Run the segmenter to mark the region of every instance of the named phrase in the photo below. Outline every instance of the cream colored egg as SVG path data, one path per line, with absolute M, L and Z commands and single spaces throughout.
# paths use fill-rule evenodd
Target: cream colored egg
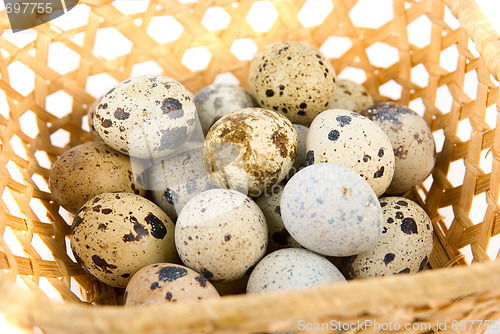
M 154 203 L 138 195 L 120 192 L 113 193 L 103 193 L 87 201 L 74 218 L 71 228 L 70 242 L 73 254 L 80 265 L 91 275 L 102 282 L 115 287 L 125 287 L 132 276 L 140 269 L 150 264 L 162 262 L 178 262 L 174 239 L 174 224 L 166 214 Z
M 334 93 L 336 76 L 335 71 L 329 60 L 319 51 L 307 43 L 294 41 L 272 43 L 254 57 L 251 63 L 249 75 L 249 83 L 253 94 L 260 106 L 280 113 L 289 118 L 292 122 L 308 126 L 317 114 L 328 108 Z
M 436 161 L 436 148 L 434 138 L 431 129 L 424 118 L 406 106 L 392 102 L 382 102 L 374 105 L 362 111 L 362 114 L 366 116 L 378 125 L 386 134 L 390 140 L 393 148 L 395 159 L 395 170 L 393 179 L 387 191 L 388 194 L 401 194 L 420 184 L 429 176 L 433 169 Z
M 153 201 L 163 209 L 172 219 L 176 219 L 178 215 L 184 206 L 191 198 L 204 191 L 216 188 L 218 187 L 213 183 L 204 167 L 202 158 L 203 148 L 199 147 L 191 150 L 169 156 L 162 160 L 156 163 L 146 171 L 148 182 L 148 188 L 151 192 Z
M 117 191 L 134 193 L 140 195 L 145 195 L 146 191 L 141 189 L 131 166 L 130 157 L 114 150 L 101 141 L 92 141 L 76 146 L 62 154 L 54 163 L 51 168 L 49 176 L 49 187 L 54 198 L 62 207 L 72 213 L 76 213 L 83 205 L 89 199 L 101 193 Z
M 87 121 L 89 128 L 89 132 L 92 136 L 95 141 L 103 141 L 102 139 L 97 132 L 94 125 L 94 113 L 96 108 L 99 104 L 101 98 L 96 99 L 90 106 L 89 106 L 87 114 Z
M 233 111 L 249 107 L 257 107 L 258 105 L 253 96 L 245 89 L 240 86 L 231 84 L 220 84 L 214 83 L 203 88 L 194 95 L 194 100 L 203 132 L 206 135 L 210 128 L 217 120 Z
M 424 210 L 417 203 L 402 197 L 385 197 L 380 199 L 380 204 L 383 210 L 384 220 L 382 235 L 376 246 L 369 250 L 343 259 L 343 266 L 347 276 L 353 278 L 361 278 L 385 276 L 404 273 L 415 273 L 425 268 L 433 248 L 433 227 L 430 219 Z
M 247 286 L 247 293 L 251 294 L 256 293 L 266 293 L 276 291 L 290 291 L 337 283 L 346 282 L 345 278 L 333 264 L 322 256 L 305 249 L 288 248 L 277 250 L 263 258 L 257 265 L 251 274 Z
M 160 304 L 171 302 L 178 302 L 190 300 L 199 300 L 211 298 L 220 298 L 219 294 L 213 285 L 202 275 L 193 270 L 177 264 L 167 263 L 159 263 L 149 265 L 141 269 L 132 277 L 127 286 L 125 293 L 125 306 Z
M 95 110 L 94 125 L 100 137 L 109 145 L 119 151 L 134 157 L 154 159 L 163 157 L 173 152 L 188 140 L 195 127 L 196 115 L 196 108 L 193 100 L 193 96 L 184 86 L 174 79 L 159 75 L 145 75 L 128 79 L 120 83 L 104 95 Z
M 336 88 L 332 99 L 329 106 L 330 109 L 344 109 L 353 111 L 358 113 L 370 106 L 374 104 L 373 99 L 367 91 L 365 87 L 353 81 L 346 79 L 338 79 L 336 84 Z
M 260 108 L 246 108 L 229 113 L 213 125 L 205 138 L 203 156 L 204 165 L 214 183 L 220 187 L 234 189 L 251 196 L 258 196 L 267 191 L 284 179 L 294 162 L 297 150 L 297 135 L 292 123 L 285 117 L 275 112 Z
M 337 109 L 331 109 L 323 112 L 315 118 L 308 132 L 306 144 L 307 152 L 306 157 L 308 165 L 315 163 L 321 163 L 325 162 L 341 164 L 351 168 L 357 172 L 367 181 L 378 196 L 382 195 L 391 183 L 394 172 L 394 155 L 390 140 L 381 128 L 366 117 L 349 110 Z
M 268 235 L 265 217 L 257 205 L 249 198 L 243 194 L 234 190 L 220 189 L 213 189 L 204 192 L 194 197 L 185 205 L 176 222 L 175 241 L 179 255 L 185 265 L 199 272 L 209 279 L 215 281 L 232 281 L 243 277 L 246 272 L 251 269 L 264 254 L 268 243 Z
M 283 190 L 283 186 L 279 186 L 274 188 L 272 192 L 268 194 L 264 194 L 255 200 L 256 203 L 262 211 L 265 217 L 267 224 L 269 241 L 266 253 L 270 253 L 278 249 L 290 247 L 300 248 L 302 247 L 290 234 L 287 230 L 283 222 L 281 215 L 281 208 L 280 203 Z

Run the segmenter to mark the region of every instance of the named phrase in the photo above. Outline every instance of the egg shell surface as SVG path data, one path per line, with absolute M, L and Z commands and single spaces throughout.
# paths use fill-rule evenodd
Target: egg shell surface
M 140 158 L 159 158 L 170 154 L 187 141 L 195 126 L 196 110 L 192 94 L 179 82 L 171 78 L 159 75 L 143 75 L 124 80 L 104 95 L 95 110 L 94 121 L 95 128 L 101 138 L 110 146 L 123 153 Z
M 149 186 L 148 187 L 151 191 L 153 201 L 163 209 L 172 219 L 176 219 L 179 213 L 187 202 L 196 195 L 204 191 L 211 189 L 218 188 L 211 180 L 203 165 L 203 148 L 199 147 L 194 149 L 170 156 L 156 163 L 146 172 Z
M 329 104 L 334 94 L 336 77 L 335 71 L 329 60 L 319 51 L 307 43 L 294 41 L 272 43 L 256 55 L 251 62 L 249 73 L 249 82 L 253 95 L 261 107 L 276 111 L 288 117 L 292 122 L 308 126 L 315 117 L 324 110 L 329 108 Z
M 271 193 L 261 195 L 255 201 L 264 214 L 268 228 L 268 236 L 269 240 L 266 253 L 270 253 L 278 249 L 292 247 L 299 248 L 303 247 L 298 242 L 293 239 L 287 230 L 283 222 L 281 215 L 281 198 L 283 190 L 283 186 L 275 187 Z
M 305 249 L 285 248 L 273 252 L 262 259 L 256 266 L 250 275 L 247 287 L 247 293 L 265 293 L 275 291 L 287 291 L 296 290 L 346 281 L 344 277 L 336 267 L 329 261 L 323 257 L 310 251 Z
M 128 156 L 114 150 L 101 141 L 91 141 L 74 147 L 60 155 L 51 167 L 49 178 L 49 187 L 54 198 L 63 208 L 72 213 L 76 213 L 83 205 L 89 199 L 101 193 L 117 191 L 135 193 L 144 197 L 146 190 L 140 188 L 132 169 L 130 159 Z
M 377 196 L 381 196 L 389 186 L 393 178 L 395 161 L 391 143 L 388 137 L 380 127 L 366 117 L 349 110 L 337 109 L 331 109 L 323 112 L 315 118 L 308 132 L 306 144 L 307 153 L 306 154 L 307 164 L 328 162 L 344 165 L 351 168 L 357 172 L 371 185 Z
M 336 88 L 332 99 L 329 106 L 330 109 L 344 109 L 352 111 L 359 113 L 366 108 L 370 107 L 374 103 L 373 99 L 367 91 L 365 87 L 353 81 L 346 79 L 337 79 Z
M 247 90 L 240 86 L 231 84 L 214 83 L 203 88 L 194 95 L 194 100 L 203 132 L 206 135 L 213 124 L 222 117 L 233 111 L 249 107 L 258 107 L 259 105 L 255 99 Z
M 219 294 L 215 288 L 205 277 L 193 270 L 182 265 L 167 263 L 159 263 L 149 265 L 139 270 L 131 279 L 126 287 L 125 296 L 125 305 L 128 306 L 158 304 L 191 300 L 198 300 L 212 298 L 220 298 Z
M 175 242 L 180 258 L 186 266 L 201 273 L 210 280 L 217 281 L 231 281 L 243 277 L 245 273 L 257 263 L 264 254 L 268 243 L 268 233 L 265 218 L 262 212 L 255 202 L 238 191 L 225 189 L 213 189 L 201 193 L 190 200 L 184 207 L 180 214 L 176 223 Z
M 99 103 L 101 98 L 96 99 L 89 107 L 87 114 L 87 121 L 89 128 L 89 132 L 92 136 L 95 141 L 103 141 L 102 139 L 97 132 L 94 125 L 94 114 L 95 110 Z
M 286 228 L 292 237 L 304 247 L 320 254 L 330 256 L 349 256 L 365 251 L 376 245 L 382 233 L 383 215 L 377 197 L 368 183 L 349 167 L 330 163 L 322 163 L 308 166 L 294 175 L 286 185 L 282 193 L 280 209 L 282 218 Z
M 415 273 L 424 269 L 433 250 L 433 228 L 430 218 L 418 204 L 408 199 L 401 197 L 385 197 L 380 199 L 380 204 L 382 208 L 384 217 L 384 223 L 382 235 L 376 246 L 362 253 L 349 257 L 343 258 L 343 265 L 346 275 L 351 278 L 361 278 L 385 276 L 403 273 Z
M 425 119 L 415 112 L 406 106 L 392 102 L 381 102 L 369 107 L 360 113 L 366 116 L 378 125 L 386 134 L 390 140 L 392 145 L 395 158 L 395 172 L 391 183 L 387 191 L 388 194 L 401 194 L 422 183 L 429 176 L 433 169 L 436 161 L 436 147 L 432 131 Z
M 233 112 L 223 117 L 213 125 L 205 138 L 203 156 L 203 163 L 213 182 L 220 187 L 234 189 L 251 196 L 259 196 L 284 179 L 294 162 L 297 150 L 297 134 L 293 125 L 287 118 L 275 112 L 260 108 L 245 108 Z
M 115 192 L 116 193 L 103 193 L 87 201 L 74 218 L 71 228 L 70 242 L 73 253 L 77 261 L 87 272 L 98 280 L 111 286 L 124 288 L 130 279 L 139 269 L 150 264 L 165 262 L 178 262 L 174 239 L 174 224 L 166 214 L 157 205 L 141 196 L 135 194 Z

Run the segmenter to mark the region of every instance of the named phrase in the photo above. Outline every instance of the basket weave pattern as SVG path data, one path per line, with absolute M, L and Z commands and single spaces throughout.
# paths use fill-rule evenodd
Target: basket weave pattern
M 0 310 L 24 329 L 40 328 L 47 333 L 158 333 L 206 330 L 217 332 L 246 332 L 297 328 L 297 321 L 327 322 L 331 319 L 350 321 L 374 319 L 380 322 L 398 321 L 416 324 L 458 319 L 500 319 L 500 267 L 495 254 L 488 254 L 489 241 L 500 232 L 499 200 L 500 180 L 500 129 L 494 125 L 499 122 L 500 40 L 474 2 L 463 0 L 393 0 L 393 18 L 376 29 L 357 26 L 350 15 L 354 8 L 368 1 L 332 0 L 333 9 L 319 26 L 304 27 L 299 18 L 306 0 L 271 2 L 277 15 L 267 32 L 257 32 L 245 18 L 259 1 L 204 0 L 183 5 L 173 0 L 151 0 L 143 12 L 123 14 L 112 1 L 104 0 L 82 0 L 77 7 L 89 10 L 86 25 L 63 31 L 51 22 L 38 26 L 32 42 L 20 47 L 7 38 L 9 26 L 5 12 L 1 13 L 0 28 L 0 89 L 4 94 L 8 111 L 0 114 L 1 158 L 0 169 L 0 267 L 5 273 L 0 276 Z M 112 305 L 119 303 L 119 292 L 93 280 L 72 259 L 68 245 L 71 217 L 56 204 L 47 188 L 50 165 L 63 151 L 92 138 L 83 128 L 88 107 L 98 96 L 90 93 L 89 80 L 103 74 L 119 83 L 137 72 L 136 65 L 153 61 L 163 74 L 177 79 L 193 92 L 213 82 L 222 73 L 228 73 L 247 89 L 249 60 L 239 60 L 231 50 L 234 41 L 251 41 L 260 49 L 278 40 L 302 40 L 320 49 L 333 36 L 350 40 L 350 49 L 331 60 L 337 73 L 355 68 L 367 78 L 363 83 L 377 102 L 391 99 L 381 87 L 389 83 L 401 88 L 399 103 L 421 105 L 421 113 L 440 140 L 436 166 L 429 181 L 405 195 L 420 202 L 431 217 L 435 232 L 435 248 L 428 267 L 434 269 L 456 267 L 378 280 L 368 280 L 280 295 L 224 297 L 221 301 L 160 306 L 144 311 L 101 306 L 91 307 L 81 302 Z M 105 58 L 94 49 L 101 29 L 114 29 L 132 45 L 128 54 Z M 160 43 L 150 35 L 149 27 L 154 18 L 170 16 L 184 29 L 176 40 Z M 58 44 L 79 55 L 78 68 L 62 74 L 50 66 L 58 61 L 51 58 L 51 47 Z M 397 51 L 398 61 L 386 67 L 375 66 L 371 61 L 369 48 L 383 44 Z M 226 28 L 212 31 L 203 26 L 203 19 L 212 7 L 222 8 L 231 18 Z M 31 92 L 21 92 L 10 85 L 19 62 L 34 72 Z M 211 55 L 206 69 L 193 71 L 186 66 L 185 53 L 203 46 Z M 56 115 L 47 109 L 48 96 L 63 91 L 73 98 L 71 108 L 63 115 Z M 422 18 L 428 21 L 429 44 L 416 46 L 411 40 L 408 32 L 412 23 Z M 440 62 L 443 52 L 456 49 L 456 69 Z M 428 75 L 427 83 L 415 83 L 413 71 L 424 68 Z M 66 304 L 53 303 L 45 297 L 48 285 Z M 468 266 L 460 249 L 469 245 L 475 264 Z M 27 117 L 37 121 L 34 135 L 22 125 Z M 446 17 L 448 9 L 459 19 L 459 27 L 452 27 Z M 444 107 L 435 103 L 444 91 L 449 96 L 450 104 Z M 478 202 L 482 202 L 480 219 L 471 214 Z M 466 124 L 471 126 L 465 139 L 458 131 Z M 66 143 L 58 140 L 60 133 L 69 135 Z M 49 249 L 51 256 L 41 254 L 40 247 Z M 444 211 L 452 213 L 452 219 L 444 219 Z M 451 176 L 459 166 L 459 179 Z M 13 284 L 17 280 L 28 292 Z M 15 237 L 15 247 L 6 235 Z M 16 205 L 7 202 L 11 196 Z

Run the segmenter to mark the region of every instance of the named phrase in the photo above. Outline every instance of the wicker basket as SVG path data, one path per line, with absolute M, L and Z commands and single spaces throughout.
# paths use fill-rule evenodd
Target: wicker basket
M 333 10 L 317 13 L 324 19 L 321 24 L 302 23 L 301 16 L 312 1 L 201 0 L 195 3 L 178 3 L 174 0 L 152 0 L 135 12 L 121 13 L 121 3 L 104 0 L 82 0 L 73 11 L 81 10 L 87 21 L 64 32 L 52 22 L 35 27 L 30 35 L 33 39 L 21 45 L 14 43 L 5 12 L 1 13 L 0 59 L 0 88 L 4 93 L 8 111 L 0 115 L 1 154 L 0 211 L 0 311 L 18 327 L 34 333 L 96 333 L 261 332 L 298 329 L 316 333 L 334 332 L 337 324 L 356 324 L 350 332 L 404 331 L 409 332 L 479 332 L 500 317 L 500 262 L 487 246 L 500 231 L 500 128 L 496 128 L 500 110 L 500 39 L 473 0 L 393 0 L 390 20 L 375 28 L 367 28 L 355 15 L 382 1 L 332 0 Z M 231 78 L 246 88 L 250 55 L 237 54 L 238 43 L 246 43 L 256 50 L 278 40 L 301 40 L 319 48 L 332 41 L 348 43 L 345 52 L 330 56 L 337 73 L 354 73 L 377 101 L 395 99 L 414 107 L 427 120 L 435 134 L 439 150 L 436 167 L 427 182 L 405 195 L 419 201 L 431 217 L 435 231 L 435 248 L 427 270 L 417 274 L 355 281 L 301 291 L 248 296 L 242 295 L 225 296 L 220 300 L 189 302 L 142 308 L 125 308 L 118 306 L 121 292 L 92 280 L 74 261 L 68 246 L 70 216 L 54 202 L 47 186 L 50 164 L 65 150 L 91 138 L 85 127 L 84 117 L 90 104 L 112 84 L 139 73 L 141 64 L 153 64 L 159 73 L 176 78 L 194 92 L 215 80 Z M 124 40 L 129 44 L 125 54 L 101 55 L 96 46 Z M 157 18 L 166 17 L 181 28 L 177 38 L 168 30 L 158 34 Z M 397 60 L 394 64 L 374 64 L 371 54 L 391 49 Z M 212 11 L 225 11 L 227 26 L 220 20 L 214 31 L 207 28 L 205 18 Z M 186 56 L 194 52 L 196 56 L 211 55 L 205 69 L 190 69 Z M 69 53 L 78 56 L 74 69 L 60 73 L 56 65 Z M 416 32 L 426 43 L 412 42 L 412 24 L 418 21 L 426 27 Z M 13 85 L 18 71 L 33 71 L 32 80 Z M 101 31 L 114 29 L 116 38 L 103 41 Z M 428 80 L 414 82 L 417 71 L 428 73 Z M 57 104 L 70 106 L 63 112 L 52 112 Z M 461 250 L 468 250 L 474 260 L 469 264 Z M 257 31 L 251 24 L 251 16 L 258 21 Z M 453 58 L 443 64 L 444 53 Z M 448 103 L 439 102 L 447 95 Z

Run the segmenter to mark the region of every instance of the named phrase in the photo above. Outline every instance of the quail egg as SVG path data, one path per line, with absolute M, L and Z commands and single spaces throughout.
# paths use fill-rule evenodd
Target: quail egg
M 249 73 L 249 82 L 253 95 L 261 107 L 276 111 L 288 117 L 292 122 L 307 126 L 319 113 L 328 108 L 334 93 L 336 76 L 335 70 L 328 59 L 319 51 L 307 43 L 294 41 L 272 43 L 254 57 L 251 63 Z

